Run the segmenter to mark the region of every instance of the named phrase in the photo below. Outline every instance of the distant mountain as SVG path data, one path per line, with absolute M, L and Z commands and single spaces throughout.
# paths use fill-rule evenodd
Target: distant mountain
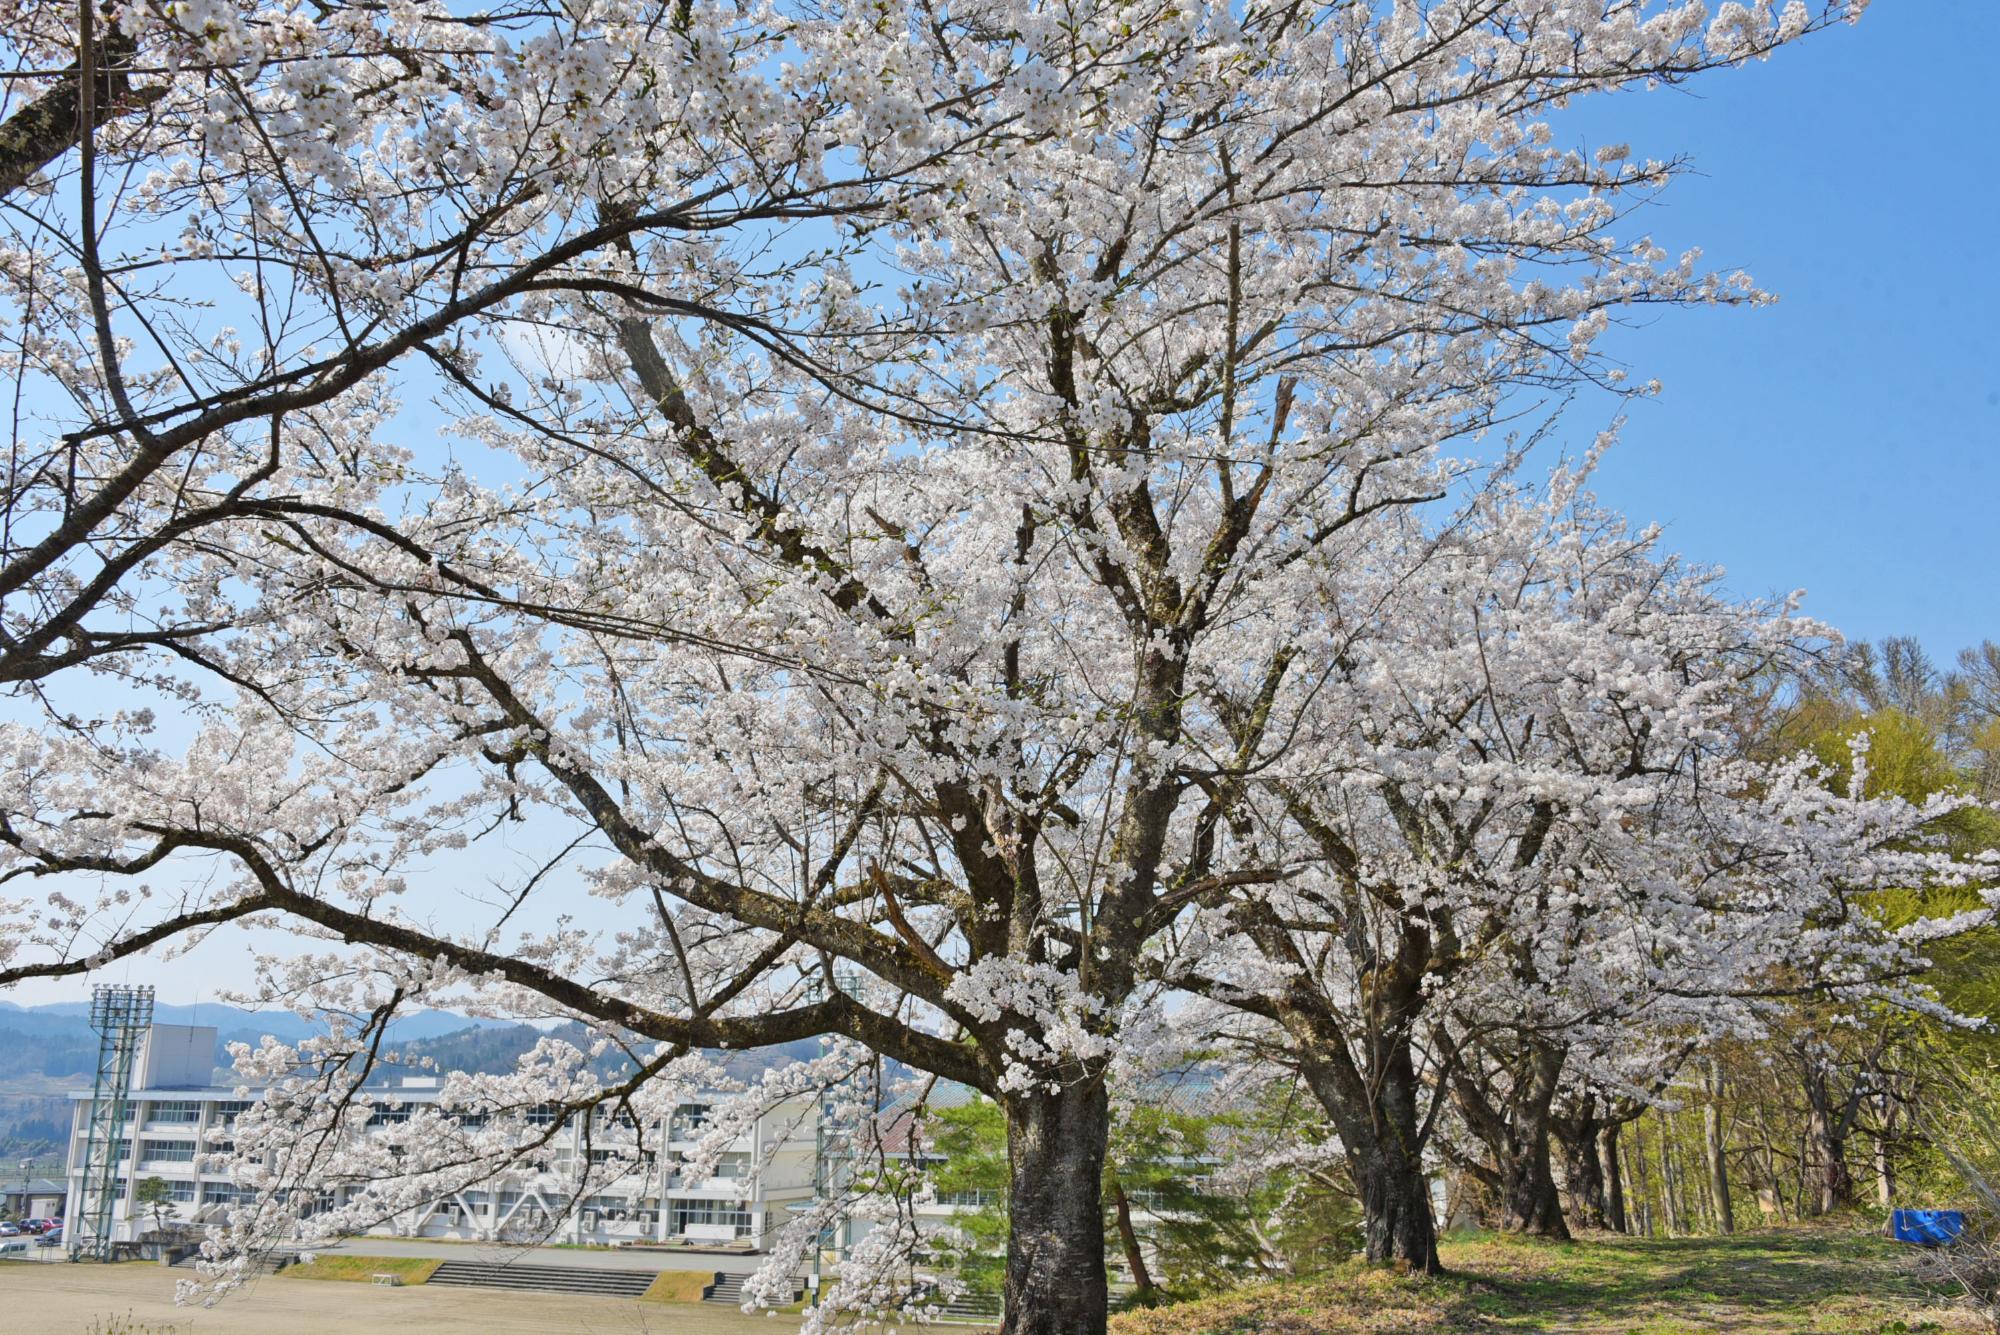
M 325 1024 L 282 1010 L 249 1010 L 219 1003 L 181 1004 L 155 1003 L 153 1016 L 156 1023 L 215 1026 L 224 1041 L 258 1042 L 265 1034 L 287 1044 L 325 1031 Z M 391 1026 L 391 1039 L 407 1043 L 473 1028 L 510 1028 L 514 1022 L 470 1017 L 442 1010 L 421 1010 L 398 1017 Z M 67 1029 L 65 1022 L 80 1023 L 88 1031 L 89 1002 L 62 1002 L 24 1007 L 0 1000 L 0 1026 L 20 1032 Z
M 403 1065 L 383 1068 L 379 1078 L 391 1083 L 421 1062 L 435 1063 L 435 1070 L 498 1074 L 514 1070 L 520 1056 L 542 1039 L 556 1039 L 587 1048 L 592 1039 L 583 1025 L 571 1023 L 545 1029 L 523 1024 L 509 1027 L 480 1026 L 417 1041 L 403 1041 L 400 1050 Z M 820 1050 L 816 1039 L 746 1051 L 709 1053 L 733 1078 L 748 1080 L 770 1068 L 816 1057 Z M 614 1048 L 592 1063 L 601 1077 L 613 1077 L 631 1069 L 630 1060 Z

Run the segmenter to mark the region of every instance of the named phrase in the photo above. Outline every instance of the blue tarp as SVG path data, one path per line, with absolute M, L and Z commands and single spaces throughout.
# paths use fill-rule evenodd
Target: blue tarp
M 1964 1230 L 1964 1216 L 1962 1212 L 1954 1210 L 1895 1209 L 1892 1213 L 1893 1236 L 1898 1240 L 1926 1246 L 1944 1245 L 1956 1239 Z

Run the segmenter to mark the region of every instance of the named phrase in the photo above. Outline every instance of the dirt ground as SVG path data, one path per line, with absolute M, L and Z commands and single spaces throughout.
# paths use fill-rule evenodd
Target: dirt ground
M 314 1283 L 269 1275 L 210 1309 L 175 1307 L 174 1282 L 185 1274 L 148 1263 L 108 1265 L 0 1262 L 0 1335 L 293 1335 L 373 1335 L 377 1332 L 405 1332 L 409 1335 L 677 1335 L 784 1335 L 797 1329 L 797 1317 L 751 1316 L 717 1305 L 643 1303 L 621 1299 L 517 1293 L 472 1288 L 413 1286 L 391 1288 L 359 1283 Z

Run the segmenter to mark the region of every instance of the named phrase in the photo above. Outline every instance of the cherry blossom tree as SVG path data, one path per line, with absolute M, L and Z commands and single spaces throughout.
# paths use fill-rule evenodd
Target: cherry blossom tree
M 1424 1155 L 1442 1126 L 1446 1155 L 1489 1189 L 1501 1228 L 1566 1236 L 1549 1154 L 1559 1098 L 1581 1087 L 1643 1107 L 1698 1044 L 1760 1026 L 1759 1005 L 1785 996 L 1882 994 L 1898 1005 L 1936 1007 L 1908 983 L 1925 940 L 1974 926 L 1978 912 L 1897 932 L 1865 910 L 1868 895 L 1894 886 L 1977 884 L 1990 870 L 1955 855 L 1937 836 L 1969 799 L 1954 796 L 1920 804 L 1831 789 L 1811 756 L 1752 764 L 1732 724 L 1743 696 L 1775 666 L 1813 654 L 1826 632 L 1784 607 L 1732 603 L 1717 592 L 1717 575 L 1660 555 L 1657 531 L 1632 531 L 1580 491 L 1585 471 L 1560 469 L 1543 495 L 1497 487 L 1439 532 L 1415 523 L 1391 590 L 1351 581 L 1325 623 L 1368 626 L 1341 645 L 1296 732 L 1308 737 L 1258 778 L 1321 861 L 1274 891 L 1213 906 L 1193 925 L 1179 982 L 1261 1021 L 1236 1036 L 1297 1070 L 1337 1125 L 1363 1205 L 1369 1255 L 1429 1270 L 1437 1265 Z
M 40 531 L 20 559 L 31 677 L 126 646 L 79 630 L 92 610 L 133 607 L 162 618 L 141 648 L 205 655 L 178 747 L 144 709 L 10 726 L 1 835 L 14 876 L 91 872 L 121 887 L 93 904 L 61 890 L 34 906 L 0 981 L 66 975 L 228 922 L 280 920 L 352 952 L 269 961 L 266 994 L 354 1012 L 366 1050 L 398 1005 L 470 992 L 495 1010 L 553 1009 L 633 1048 L 634 1080 L 609 1088 L 554 1050 L 466 1106 L 596 1111 L 686 1076 L 693 1051 L 828 1034 L 995 1096 L 1007 1115 L 1012 1179 L 1006 1329 L 1097 1332 L 1106 1322 L 1101 1186 L 1113 1062 L 1160 1029 L 1162 1002 L 1211 940 L 1243 962 L 1340 906 L 1336 755 L 1375 724 L 1336 711 L 1378 703 L 1346 674 L 1356 653 L 1393 679 L 1422 628 L 1379 635 L 1356 590 L 1399 614 L 1433 543 L 1413 516 L 1472 471 L 1454 456 L 1540 391 L 1623 378 L 1595 349 L 1614 316 L 1639 305 L 1754 301 L 1754 289 L 1621 230 L 1622 213 L 1671 179 L 1675 165 L 1557 146 L 1542 118 L 1578 95 L 1669 82 L 1754 57 L 1850 11 L 1537 0 L 1381 6 L 989 6 L 861 12 L 648 8 L 474 17 L 357 9 L 341 24 L 204 12 L 198 29 L 126 18 L 136 42 L 224 44 L 245 71 L 200 100 L 192 76 L 96 138 L 158 131 L 170 162 L 132 197 L 198 220 L 176 245 L 248 283 L 256 353 L 204 340 L 208 388 L 177 363 L 139 379 L 117 339 L 143 327 L 126 264 L 96 257 L 94 137 L 82 135 L 80 278 L 34 328 L 81 418 L 38 456 Z M 348 1169 L 270 1140 L 353 1102 L 283 1086 L 345 1062 L 340 1048 L 244 1059 L 278 1081 L 250 1234 L 294 1225 L 304 1176 Z M 548 849 L 487 922 L 444 922 L 409 891 L 467 848 L 521 826 Z M 422 356 L 448 416 L 451 457 L 402 447 L 387 367 Z M 1537 803 L 1512 791 L 1513 846 L 1547 841 L 1558 797 L 1598 820 L 1629 791 L 1588 767 Z M 125 881 L 191 860 L 216 874 L 158 899 L 127 896 Z M 524 1149 L 498 1130 L 398 1198 Z M 1457 751 L 1440 755 L 1441 805 L 1472 800 Z M 172 517 L 235 506 L 188 541 Z M 1481 960 L 1491 987 L 1528 984 Z

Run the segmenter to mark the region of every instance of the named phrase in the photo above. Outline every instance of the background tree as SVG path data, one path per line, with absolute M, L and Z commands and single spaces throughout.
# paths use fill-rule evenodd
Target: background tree
M 139 1180 L 133 1185 L 133 1200 L 136 1207 L 148 1211 L 152 1216 L 156 1230 L 164 1229 L 166 1218 L 174 1211 L 171 1189 L 164 1180 L 156 1176 L 150 1176 Z

